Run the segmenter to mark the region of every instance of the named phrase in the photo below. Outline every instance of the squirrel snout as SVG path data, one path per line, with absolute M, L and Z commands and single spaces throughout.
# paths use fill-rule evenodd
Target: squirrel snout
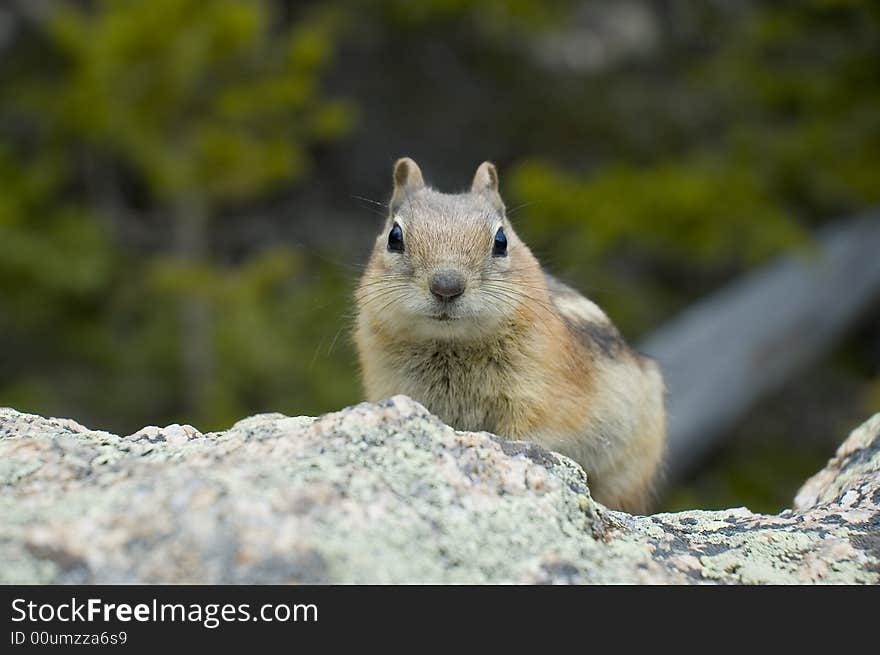
M 460 273 L 449 270 L 445 270 L 434 274 L 430 281 L 429 286 L 430 291 L 437 299 L 447 301 L 454 300 L 463 294 L 465 290 L 465 279 Z

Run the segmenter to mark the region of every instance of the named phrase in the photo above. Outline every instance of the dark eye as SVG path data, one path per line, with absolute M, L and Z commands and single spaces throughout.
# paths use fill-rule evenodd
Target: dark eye
M 404 248 L 403 237 L 403 233 L 399 224 L 395 222 L 389 234 L 388 241 L 388 250 L 392 252 L 403 252 Z
M 493 256 L 498 257 L 503 257 L 507 256 L 508 242 L 505 234 L 503 228 L 499 228 L 494 237 L 493 252 Z

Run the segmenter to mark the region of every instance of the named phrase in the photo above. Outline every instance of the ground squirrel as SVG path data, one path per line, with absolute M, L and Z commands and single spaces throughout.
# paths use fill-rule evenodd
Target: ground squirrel
M 390 212 L 356 292 L 358 312 L 355 334 L 366 396 L 375 401 L 400 393 L 412 397 L 457 430 L 486 431 L 511 439 L 529 440 L 573 458 L 585 468 L 594 497 L 611 508 L 644 513 L 652 502 L 652 487 L 665 447 L 664 385 L 657 364 L 629 348 L 601 308 L 548 274 L 513 229 L 498 191 L 497 169 L 488 161 L 478 167 L 469 193 L 443 194 L 426 185 L 418 165 L 407 157 L 396 162 Z

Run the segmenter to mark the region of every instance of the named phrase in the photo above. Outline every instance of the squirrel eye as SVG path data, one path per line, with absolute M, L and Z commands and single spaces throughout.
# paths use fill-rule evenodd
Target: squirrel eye
M 507 255 L 508 243 L 503 228 L 499 228 L 494 238 L 493 251 L 493 256 L 498 257 L 503 257 Z
M 404 249 L 403 236 L 402 230 L 399 224 L 395 222 L 389 234 L 388 241 L 388 250 L 392 252 L 403 252 Z

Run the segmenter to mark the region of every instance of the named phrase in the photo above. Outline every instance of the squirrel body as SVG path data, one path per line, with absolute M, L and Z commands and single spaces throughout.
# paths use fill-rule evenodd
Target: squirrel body
M 655 362 L 630 349 L 601 308 L 542 270 L 541 265 L 509 224 L 498 190 L 497 171 L 488 161 L 479 167 L 469 194 L 442 194 L 425 185 L 417 164 L 406 157 L 395 165 L 395 188 L 389 215 L 357 290 L 358 315 L 355 334 L 366 398 L 377 401 L 399 393 L 409 395 L 457 430 L 488 431 L 505 438 L 527 440 L 571 457 L 585 468 L 593 495 L 609 507 L 634 512 L 647 512 L 665 446 L 665 415 L 662 376 Z

